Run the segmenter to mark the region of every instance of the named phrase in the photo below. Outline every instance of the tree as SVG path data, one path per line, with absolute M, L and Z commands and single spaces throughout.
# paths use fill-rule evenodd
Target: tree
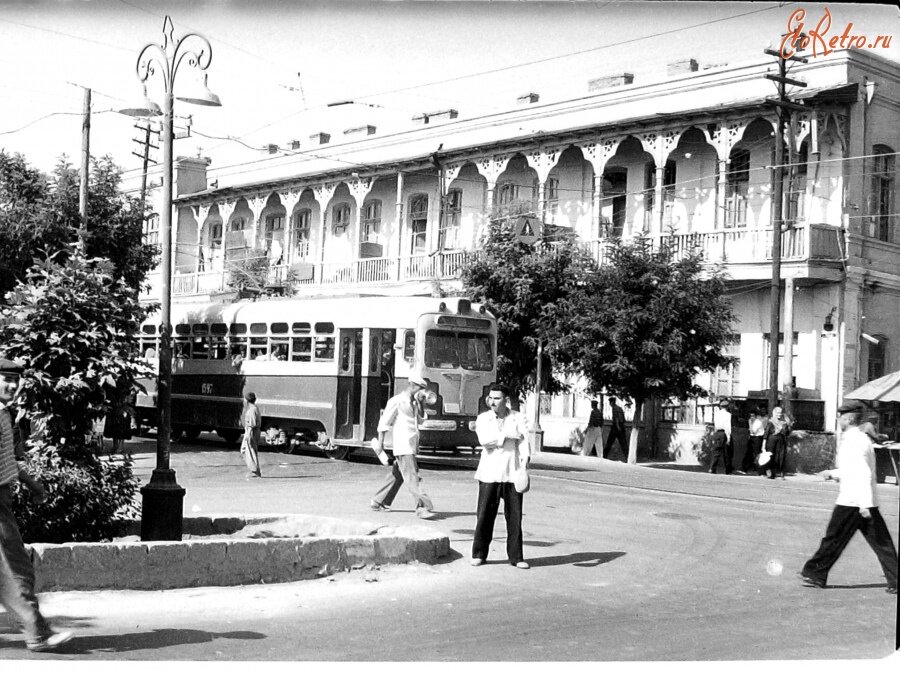
M 81 226 L 79 211 L 79 173 L 63 157 L 49 177 L 28 166 L 24 157 L 18 154 L 10 155 L 0 150 L 0 270 L 0 298 L 4 297 L 26 273 L 35 258 L 42 260 L 56 254 L 66 255 L 69 245 L 77 239 Z M 86 255 L 90 258 L 104 258 L 112 261 L 115 278 L 123 278 L 131 288 L 138 289 L 156 263 L 157 248 L 143 243 L 143 214 L 138 200 L 120 193 L 121 171 L 108 156 L 93 160 L 88 196 L 88 224 L 84 238 Z
M 54 255 L 37 262 L 8 296 L 8 305 L 0 310 L 0 356 L 25 364 L 27 368 L 17 403 L 35 432 L 29 444 L 31 464 L 49 485 L 52 498 L 47 504 L 26 509 L 24 500 L 18 500 L 21 517 L 36 536 L 89 538 L 110 536 L 121 513 L 130 509 L 137 486 L 129 465 L 116 467 L 100 461 L 84 442 L 97 420 L 107 414 L 111 402 L 121 399 L 121 393 L 135 391 L 137 378 L 152 376 L 151 369 L 135 359 L 138 327 L 153 308 L 141 306 L 133 289 L 121 278 L 117 278 L 112 263 L 106 260 L 86 257 L 72 245 Z
M 609 258 L 576 294 L 569 297 L 570 307 L 560 315 L 563 320 L 546 325 L 550 348 L 558 362 L 568 371 L 580 373 L 587 379 L 591 391 L 606 392 L 634 402 L 634 421 L 629 446 L 629 463 L 636 463 L 638 431 L 644 405 L 652 397 L 682 399 L 707 393 L 696 382 L 696 375 L 730 365 L 735 360 L 723 353 L 733 334 L 734 313 L 725 292 L 725 276 L 720 268 L 705 268 L 700 254 L 692 252 L 681 254 L 666 246 L 654 251 L 649 240 L 639 239 L 629 243 L 616 240 L 609 251 Z
M 462 269 L 463 290 L 472 300 L 483 303 L 498 318 L 498 377 L 522 398 L 527 392 L 536 390 L 536 365 L 538 341 L 543 340 L 569 305 L 568 300 L 596 269 L 596 263 L 571 237 L 548 232 L 534 245 L 519 241 L 515 230 L 519 218 L 533 209 L 530 203 L 521 203 L 504 210 L 495 211 L 478 255 Z M 544 351 L 540 389 L 552 394 L 566 389 L 565 384 L 557 378 L 551 354 Z

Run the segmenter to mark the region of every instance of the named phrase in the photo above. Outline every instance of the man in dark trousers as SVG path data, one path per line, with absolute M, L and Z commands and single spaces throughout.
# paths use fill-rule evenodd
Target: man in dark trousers
M 715 425 L 707 424 L 707 430 L 710 435 L 709 440 L 711 452 L 711 457 L 709 473 L 714 474 L 720 461 L 723 466 L 724 473 L 728 475 L 732 473 L 732 468 L 729 449 L 729 440 L 724 428 L 718 428 L 713 431 Z
M 46 501 L 46 492 L 41 482 L 31 477 L 25 469 L 19 467 L 17 460 L 24 450 L 15 443 L 14 422 L 9 406 L 17 394 L 23 368 L 14 362 L 6 359 L 0 359 L 0 602 L 21 626 L 26 638 L 26 647 L 32 651 L 47 651 L 55 648 L 70 640 L 72 632 L 55 632 L 40 611 L 38 600 L 34 591 L 35 577 L 30 555 L 26 551 L 12 508 L 14 484 L 19 481 L 27 487 L 35 504 Z
M 618 441 L 627 462 L 628 454 L 628 443 L 626 437 L 625 420 L 624 411 L 617 403 L 616 397 L 610 396 L 609 399 L 611 410 L 611 429 L 603 448 L 603 457 L 608 459 L 610 450 L 614 441 Z
M 837 500 L 825 533 L 818 550 L 805 564 L 800 574 L 805 585 L 825 589 L 829 572 L 856 531 L 860 531 L 877 556 L 887 582 L 887 593 L 896 594 L 898 582 L 898 557 L 889 531 L 876 503 L 875 453 L 871 440 L 860 427 L 863 408 L 861 404 L 846 404 L 839 408 L 839 426 L 842 432 L 833 470 L 826 470 L 820 473 L 825 479 L 837 479 L 840 484 Z

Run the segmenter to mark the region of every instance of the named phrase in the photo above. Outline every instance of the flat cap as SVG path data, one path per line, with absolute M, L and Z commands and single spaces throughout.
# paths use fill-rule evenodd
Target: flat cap
M 4 358 L 0 358 L 0 374 L 21 375 L 24 371 L 24 367 L 14 361 Z
M 840 406 L 837 410 L 838 413 L 864 412 L 865 408 L 862 403 L 854 401 L 847 401 Z

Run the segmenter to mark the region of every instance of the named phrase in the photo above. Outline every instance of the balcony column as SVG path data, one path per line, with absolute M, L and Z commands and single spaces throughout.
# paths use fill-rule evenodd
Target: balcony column
M 718 159 L 718 176 L 715 193 L 715 208 L 714 229 L 719 230 L 724 229 L 726 220 L 725 213 L 725 205 L 727 186 L 727 176 L 729 159 Z
M 210 211 L 212 204 L 200 205 L 191 207 L 194 217 L 197 222 L 197 231 L 196 252 L 195 269 L 198 273 L 205 271 L 205 260 L 203 257 L 203 233 L 204 225 Z M 204 269 L 201 269 L 201 262 L 203 262 Z
M 603 196 L 603 174 L 595 171 L 592 181 L 592 200 L 591 223 L 593 232 L 589 235 L 596 233 L 597 238 L 602 238 L 605 234 L 602 229 L 601 217 L 602 217 L 601 211 Z M 592 235 L 587 238 L 593 238 Z
M 793 344 L 794 312 L 793 308 L 794 300 L 794 277 L 789 275 L 785 279 L 783 328 L 784 334 L 784 357 L 782 373 L 783 381 L 782 396 L 784 411 L 789 418 L 793 418 L 792 410 L 793 386 Z
M 651 221 L 651 235 L 652 233 L 652 224 L 655 224 L 658 230 L 657 234 L 661 236 L 663 233 L 663 218 L 664 214 L 663 195 L 663 185 L 665 168 L 663 160 L 663 164 L 657 163 L 655 169 L 654 202 Z
M 264 232 L 264 223 L 261 222 L 261 217 L 266 205 L 268 197 L 266 195 L 258 194 L 251 198 L 247 198 L 247 202 L 253 217 L 253 247 L 255 248 L 260 239 L 260 234 Z
M 222 257 L 222 264 L 220 284 L 219 288 L 224 289 L 226 285 L 227 277 L 228 260 L 227 256 L 228 246 L 228 236 L 230 224 L 230 220 L 233 215 L 237 205 L 237 200 L 233 199 L 222 202 L 216 202 L 222 222 L 223 231 L 222 234 L 222 244 L 223 248 Z
M 561 148 L 543 148 L 527 154 L 526 159 L 530 167 L 537 173 L 538 181 L 538 191 L 536 209 L 537 215 L 543 223 L 546 216 L 546 185 L 550 172 L 556 165 L 562 150 Z
M 603 191 L 602 186 L 605 167 L 609 160 L 614 156 L 625 137 L 599 139 L 578 146 L 582 151 L 584 157 L 591 165 L 593 170 L 592 189 L 592 205 L 591 226 L 592 232 L 588 233 L 587 239 L 601 239 L 607 234 L 602 231 L 602 207 Z M 597 258 L 599 262 L 602 258 L 598 243 Z
M 355 233 L 348 235 L 355 253 L 351 262 L 351 281 L 358 281 L 358 271 L 361 264 L 360 259 L 360 251 L 362 240 L 363 209 L 366 197 L 369 193 L 373 183 L 374 179 L 370 177 L 368 178 L 358 178 L 350 182 L 349 187 L 351 193 L 356 203 Z
M 396 182 L 396 196 L 395 211 L 396 223 L 395 232 L 396 242 L 395 257 L 396 263 L 395 280 L 400 281 L 402 263 L 401 263 L 403 243 L 404 231 L 403 223 L 404 219 L 404 201 L 403 197 L 404 185 L 404 173 L 398 170 Z
M 288 265 L 293 263 L 295 257 L 293 235 L 293 212 L 299 201 L 302 195 L 302 189 L 290 189 L 278 192 L 279 198 L 286 211 L 285 216 L 285 226 L 286 230 L 284 247 L 285 251 L 284 263 Z
M 487 183 L 486 210 L 489 219 L 492 214 L 494 203 L 494 194 L 498 178 L 507 168 L 508 162 L 512 155 L 498 155 L 486 158 L 476 162 L 476 166 L 480 174 L 485 177 Z
M 320 208 L 321 222 L 320 234 L 318 243 L 319 249 L 316 256 L 310 256 L 319 260 L 319 283 L 321 284 L 323 279 L 328 221 L 328 206 L 338 186 L 338 183 L 325 183 L 313 187 L 313 194 Z

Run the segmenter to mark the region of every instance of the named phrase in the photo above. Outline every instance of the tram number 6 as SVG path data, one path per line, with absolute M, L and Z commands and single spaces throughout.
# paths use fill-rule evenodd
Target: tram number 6
M 213 387 L 212 383 L 201 383 L 201 393 L 205 395 L 211 395 L 213 391 Z

